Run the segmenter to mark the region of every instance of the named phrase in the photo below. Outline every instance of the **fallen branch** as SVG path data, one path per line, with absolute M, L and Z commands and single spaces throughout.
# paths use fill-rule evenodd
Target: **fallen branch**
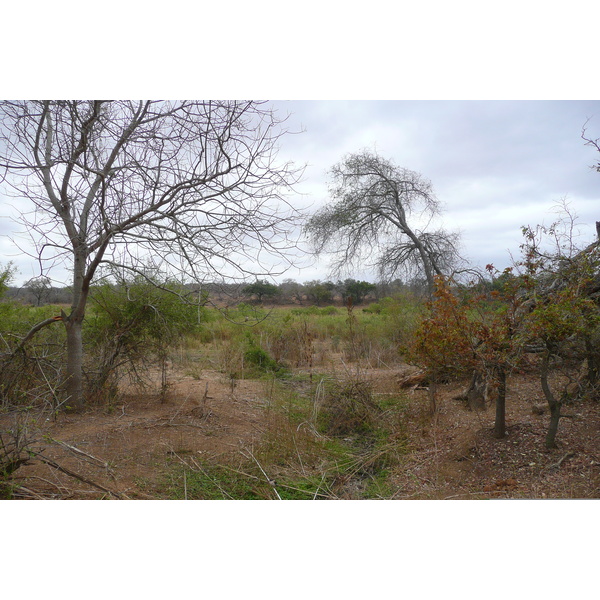
M 104 468 L 114 477 L 111 469 L 108 463 L 91 455 L 76 447 L 68 444 L 62 441 L 47 436 L 46 439 L 51 442 L 55 443 L 74 453 L 90 460 L 94 464 L 98 465 Z
M 74 472 L 67 468 L 60 465 L 54 461 L 42 455 L 42 453 L 34 452 L 30 452 L 34 455 L 42 462 L 53 468 L 57 469 L 65 474 L 111 495 L 119 499 L 123 499 L 123 495 L 107 488 L 98 483 L 91 480 L 81 475 Z
M 486 491 L 470 492 L 465 492 L 457 494 L 444 497 L 443 499 L 446 500 L 458 498 L 466 496 L 470 496 L 487 495 L 497 493 L 498 490 L 494 490 L 490 491 Z
M 567 459 L 572 457 L 576 455 L 576 453 L 574 452 L 568 452 L 561 458 L 555 463 L 552 464 L 546 467 L 544 470 L 556 469 L 560 468 L 563 462 Z
M 42 495 L 35 491 L 30 489 L 23 486 L 19 486 L 13 490 L 12 495 L 13 500 L 18 497 L 24 499 L 45 500 L 49 498 Z M 54 495 L 50 498 L 55 497 Z

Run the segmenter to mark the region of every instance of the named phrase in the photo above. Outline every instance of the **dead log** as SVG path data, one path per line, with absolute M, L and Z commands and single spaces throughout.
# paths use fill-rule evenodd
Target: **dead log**
M 428 373 L 424 370 L 420 370 L 415 372 L 408 375 L 398 377 L 397 381 L 398 385 L 401 389 L 420 387 L 426 387 L 429 383 L 429 377 Z

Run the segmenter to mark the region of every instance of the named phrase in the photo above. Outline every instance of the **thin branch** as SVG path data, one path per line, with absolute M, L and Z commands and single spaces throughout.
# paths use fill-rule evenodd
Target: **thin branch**
M 118 492 L 109 489 L 96 482 L 93 481 L 60 465 L 51 459 L 47 458 L 40 452 L 31 451 L 31 454 L 37 457 L 42 462 L 53 468 L 62 472 L 69 476 L 98 489 L 114 496 L 119 499 L 123 499 L 125 497 Z

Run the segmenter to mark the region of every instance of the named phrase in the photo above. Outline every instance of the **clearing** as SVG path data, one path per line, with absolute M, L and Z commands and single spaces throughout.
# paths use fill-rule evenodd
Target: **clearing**
M 507 436 L 501 440 L 493 439 L 494 404 L 476 413 L 454 398 L 464 386 L 464 382 L 449 383 L 440 389 L 438 412 L 433 419 L 428 413 L 428 393 L 424 389 L 400 390 L 397 382 L 402 369 L 361 369 L 360 378 L 371 383 L 374 398 L 402 398 L 402 409 L 394 414 L 403 434 L 386 440 L 387 453 L 394 444 L 394 460 L 369 469 L 364 466 L 375 458 L 364 449 L 357 451 L 357 436 L 338 437 L 338 454 L 344 445 L 354 448 L 353 458 L 364 456 L 359 468 L 346 467 L 331 475 L 333 461 L 318 451 L 329 443 L 310 423 L 293 416 L 294 404 L 280 383 L 274 380 L 228 380 L 221 372 L 203 371 L 200 379 L 173 370 L 166 402 L 158 395 L 131 390 L 111 406 L 91 406 L 83 414 L 60 414 L 33 424 L 32 417 L 14 413 L 2 416 L 2 429 L 27 425 L 30 447 L 41 453 L 13 472 L 14 499 L 71 499 L 264 498 L 391 499 L 595 498 L 600 497 L 600 403 L 582 402 L 565 407 L 557 438 L 559 447 L 549 452 L 543 448 L 549 414 L 538 414 L 542 396 L 537 378 L 531 374 L 516 374 L 509 379 L 507 402 Z M 286 387 L 297 392 L 319 389 L 304 372 Z

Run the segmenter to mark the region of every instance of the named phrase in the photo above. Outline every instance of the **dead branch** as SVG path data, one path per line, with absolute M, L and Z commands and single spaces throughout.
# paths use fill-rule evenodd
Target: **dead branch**
M 559 469 L 564 461 L 576 455 L 576 453 L 574 452 L 568 452 L 560 458 L 557 462 L 550 465 L 545 468 L 544 470 L 556 469 Z
M 23 349 L 26 343 L 39 331 L 45 327 L 49 325 L 58 321 L 62 321 L 62 317 L 56 317 L 48 318 L 33 326 L 30 330 L 25 336 L 19 343 L 15 349 L 11 354 L 13 356 L 18 352 Z
M 276 488 L 276 484 L 275 480 L 271 479 L 266 473 L 259 462 L 251 451 L 247 450 L 241 450 L 241 454 L 247 458 L 252 458 L 259 468 L 263 474 L 270 486 L 273 488 L 274 492 L 279 500 L 283 500 L 282 499 L 278 492 Z
M 78 448 L 74 446 L 68 444 L 62 441 L 47 436 L 46 439 L 51 442 L 56 444 L 64 448 L 77 455 L 82 456 L 86 461 L 106 469 L 109 474 L 114 478 L 114 474 L 108 462 L 102 460 L 89 454 Z
M 429 377 L 427 372 L 424 370 L 420 370 L 402 377 L 398 377 L 398 385 L 401 389 L 413 387 L 418 387 L 427 385 Z
M 109 494 L 119 499 L 123 499 L 125 497 L 118 492 L 109 489 L 96 482 L 93 481 L 60 465 L 51 459 L 47 458 L 40 452 L 32 452 L 32 454 L 36 456 L 40 461 L 55 469 L 60 471 L 69 476 Z

